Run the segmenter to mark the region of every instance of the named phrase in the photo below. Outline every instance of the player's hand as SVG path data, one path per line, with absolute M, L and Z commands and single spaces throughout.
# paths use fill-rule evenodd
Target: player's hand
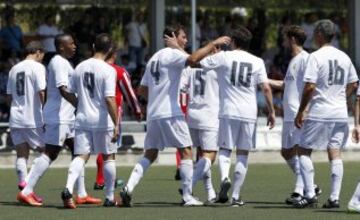
M 164 35 L 164 38 L 166 46 L 171 48 L 176 49 L 180 47 L 178 44 L 177 39 L 174 33 L 175 32 L 172 32 L 172 36 Z
M 136 113 L 136 115 L 135 116 L 137 121 L 140 122 L 142 121 L 143 117 L 144 117 L 142 113 L 140 112 L 141 113 Z
M 268 125 L 270 130 L 271 129 L 275 127 L 275 113 L 270 113 L 268 114 L 267 123 L 267 127 Z
M 120 136 L 119 131 L 119 126 L 115 126 L 113 133 L 113 135 L 111 141 L 112 143 L 116 143 L 119 138 L 119 134 Z
M 359 143 L 360 139 L 360 126 L 356 127 L 355 127 L 352 132 L 352 141 L 355 143 Z
M 303 125 L 304 121 L 304 114 L 299 112 L 297 113 L 299 114 L 297 114 L 294 122 L 296 127 L 300 129 Z
M 231 41 L 231 38 L 227 36 L 223 36 L 218 38 L 212 42 L 216 47 L 219 46 L 225 45 L 229 45 Z

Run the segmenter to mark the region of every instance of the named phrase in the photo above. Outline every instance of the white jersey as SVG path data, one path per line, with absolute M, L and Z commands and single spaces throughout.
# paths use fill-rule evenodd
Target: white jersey
M 316 83 L 316 89 L 310 102 L 309 108 L 308 119 L 320 121 L 347 121 L 348 116 L 346 98 L 346 87 L 348 83 L 358 82 L 357 73 L 349 57 L 343 52 L 331 46 L 324 46 L 311 54 L 310 54 L 304 76 L 304 82 Z
M 43 112 L 44 120 L 45 124 L 73 124 L 75 119 L 75 113 L 74 115 L 75 108 L 67 101 L 62 97 L 58 88 L 62 86 L 69 87 L 69 79 L 73 74 L 74 70 L 68 60 L 59 55 L 55 55 L 51 60 L 48 66 L 47 85 L 47 100 L 44 107 Z
M 33 60 L 25 60 L 12 67 L 10 71 L 7 86 L 7 94 L 11 95 L 12 99 L 10 114 L 10 127 L 17 128 L 37 128 L 43 126 L 42 107 L 41 101 L 38 92 L 45 90 L 46 86 L 46 75 L 45 67 L 40 63 Z
M 255 122 L 257 117 L 257 102 L 256 97 L 257 85 L 263 83 L 268 82 L 267 74 L 263 60 L 245 51 L 239 50 L 232 51 L 223 51 L 203 59 L 200 63 L 204 70 L 214 69 L 218 74 L 220 97 L 220 108 L 219 117 L 222 118 L 234 119 L 251 122 Z
M 304 50 L 291 59 L 287 71 L 284 81 L 283 110 L 284 108 L 284 121 L 293 122 L 296 116 L 300 103 L 304 84 L 303 80 L 305 68 L 306 68 L 306 64 L 309 54 Z
M 70 91 L 77 94 L 78 98 L 78 106 L 75 121 L 75 128 L 85 130 L 110 130 L 114 128 L 114 125 L 109 114 L 105 100 L 106 97 L 115 97 L 116 72 L 114 68 L 101 59 L 89 58 L 78 65 L 75 70 L 70 82 Z
M 180 107 L 179 100 L 179 86 L 182 72 L 185 67 L 185 65 L 188 55 L 178 49 L 163 48 L 153 55 L 147 64 L 145 72 L 141 82 L 141 85 L 149 87 L 148 89 L 147 121 L 151 120 L 178 116 L 182 116 L 183 114 Z
M 210 130 L 218 130 L 219 126 L 218 114 L 219 112 L 219 87 L 216 72 L 212 70 L 204 71 L 199 68 L 187 68 L 183 71 L 184 83 L 184 87 L 186 88 L 189 95 L 188 110 L 188 122 L 189 128 L 201 129 Z

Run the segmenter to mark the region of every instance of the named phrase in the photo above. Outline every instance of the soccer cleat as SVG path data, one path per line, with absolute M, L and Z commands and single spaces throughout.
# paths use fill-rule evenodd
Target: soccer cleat
M 333 208 L 340 208 L 339 200 L 332 200 L 328 199 L 323 205 L 322 208 L 330 209 Z
M 315 190 L 315 192 L 316 196 L 320 196 L 322 194 L 322 190 L 321 189 L 318 185 L 314 184 Z
M 182 202 L 182 206 L 187 207 L 202 206 L 205 204 L 194 197 L 191 196 L 189 200 L 185 201 Z
M 41 202 L 37 202 L 33 197 L 32 194 L 27 195 L 27 196 L 25 195 L 21 192 L 20 191 L 17 195 L 17 200 L 22 203 L 32 206 L 42 206 L 42 203 Z
M 214 198 L 206 200 L 204 203 L 204 206 L 211 206 L 215 204 L 217 200 L 217 199 L 215 196 Z
M 222 182 L 220 187 L 220 191 L 218 195 L 218 199 L 217 199 L 216 203 L 226 203 L 228 200 L 228 192 L 231 187 L 231 183 L 229 179 L 227 178 L 225 178 Z
M 61 197 L 63 201 L 64 207 L 65 208 L 71 209 L 75 209 L 76 207 L 76 206 L 73 199 L 72 195 L 66 187 L 62 193 L 61 192 Z
M 245 203 L 244 202 L 241 198 L 237 199 L 232 198 L 231 206 L 234 207 L 239 207 L 244 205 Z
M 348 204 L 347 209 L 348 212 L 353 213 L 360 213 L 360 204 L 358 203 L 354 203 L 350 201 Z
M 293 204 L 294 207 L 297 208 L 316 208 L 317 206 L 318 200 L 316 196 L 315 196 L 311 198 L 309 198 L 303 197 L 301 200 Z
M 26 183 L 27 182 L 23 181 L 19 183 L 18 184 L 18 188 L 20 191 L 24 189 L 26 185 Z
M 176 173 L 174 177 L 175 180 L 177 181 L 181 180 L 180 171 L 178 168 L 176 171 Z
M 102 202 L 102 200 L 97 198 L 95 198 L 91 196 L 88 195 L 84 197 L 77 197 L 75 201 L 77 205 L 78 204 L 101 204 Z
M 125 187 L 120 191 L 120 195 L 122 202 L 122 206 L 125 207 L 132 207 L 132 202 L 131 204 L 132 197 L 130 193 L 128 192 L 127 187 Z
M 114 207 L 118 206 L 118 204 L 116 200 L 112 201 L 110 201 L 110 200 L 106 198 L 103 204 L 104 207 Z
M 44 202 L 43 201 L 43 200 L 40 196 L 36 195 L 33 191 L 30 195 L 34 198 L 34 200 L 40 203 Z
M 285 201 L 286 204 L 291 205 L 292 205 L 297 202 L 301 200 L 302 198 L 302 196 L 298 193 L 294 193 L 296 192 L 292 193 L 290 197 L 288 197 Z
M 93 189 L 96 190 L 103 190 L 105 186 L 104 184 L 99 184 L 95 182 Z

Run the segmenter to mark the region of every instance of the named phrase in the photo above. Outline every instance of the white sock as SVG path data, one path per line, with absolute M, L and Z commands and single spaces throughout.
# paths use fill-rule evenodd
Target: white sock
M 85 162 L 82 158 L 78 157 L 75 157 L 70 164 L 70 167 L 69 167 L 67 180 L 66 187 L 69 191 L 72 195 L 73 193 L 74 185 L 81 173 L 84 168 Z
M 294 172 L 296 181 L 295 182 L 295 187 L 294 192 L 299 194 L 302 195 L 303 195 L 304 187 L 304 185 L 300 170 L 300 166 L 299 157 L 296 155 L 290 159 L 286 161 L 289 166 L 293 172 Z
M 190 159 L 182 159 L 180 163 L 180 169 L 181 181 L 183 193 L 183 199 L 185 202 L 189 200 L 192 196 L 192 187 L 193 169 L 193 161 Z
M 247 164 L 248 156 L 246 155 L 237 155 L 237 159 L 234 170 L 234 181 L 233 189 L 232 198 L 237 199 L 235 200 L 239 199 L 240 191 L 245 179 L 247 171 Z
M 113 201 L 114 201 L 115 182 L 116 178 L 116 167 L 115 160 L 106 160 L 105 162 L 104 160 L 104 165 L 103 169 L 105 181 L 106 190 L 105 191 L 105 196 L 108 200 Z
M 216 198 L 216 193 L 213 187 L 211 175 L 211 169 L 209 169 L 205 174 L 203 180 L 205 191 L 207 192 L 208 200 L 210 200 L 214 198 Z
M 219 154 L 219 170 L 220 168 L 221 181 L 222 181 L 227 178 L 229 178 L 229 173 L 231 164 L 231 160 L 230 155 L 231 157 L 231 151 L 222 149 L 220 149 Z
M 331 161 L 331 189 L 330 200 L 334 201 L 335 200 L 339 200 L 339 197 L 341 189 L 343 174 L 343 163 L 341 159 L 336 159 Z
M 143 157 L 135 166 L 131 174 L 126 186 L 129 193 L 132 193 L 134 189 L 139 182 L 140 180 L 143 176 L 145 172 L 149 167 L 151 163 L 147 158 Z
M 360 202 L 360 182 L 358 183 L 353 195 L 352 196 L 351 201 L 350 199 L 350 203 L 357 204 L 359 204 Z
M 314 183 L 314 170 L 312 161 L 310 157 L 305 155 L 301 155 L 299 158 L 300 164 L 300 170 L 304 181 L 304 185 L 306 193 L 305 197 L 310 198 L 314 197 L 315 196 Z
M 203 179 L 208 170 L 210 170 L 211 164 L 211 160 L 209 158 L 203 157 L 201 158 L 200 158 L 196 164 L 196 166 L 194 170 L 192 184 L 192 188 L 194 188 L 198 180 Z
M 27 159 L 23 157 L 19 157 L 16 159 L 16 163 L 15 165 L 18 178 L 18 183 L 24 182 L 27 175 Z
M 84 165 L 83 169 L 82 169 L 80 174 L 76 181 L 77 195 L 77 196 L 82 198 L 87 196 L 88 195 L 86 191 L 85 180 L 85 167 Z
M 30 171 L 25 180 L 27 184 L 25 188 L 21 191 L 24 195 L 28 195 L 33 192 L 33 188 L 34 188 L 38 181 L 42 176 L 48 168 L 50 166 L 51 162 L 50 158 L 45 154 L 41 154 L 41 156 L 40 156 L 35 159 L 34 160 L 32 165 Z

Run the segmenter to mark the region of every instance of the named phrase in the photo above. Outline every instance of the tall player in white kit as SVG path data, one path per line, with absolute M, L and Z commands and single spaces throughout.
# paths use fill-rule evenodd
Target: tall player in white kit
M 93 57 L 81 62 L 76 68 L 70 82 L 69 91 L 72 93 L 66 93 L 67 99 L 75 99 L 73 94 L 77 94 L 77 102 L 73 100 L 72 104 L 77 107 L 77 111 L 75 121 L 75 139 L 74 154 L 77 155 L 72 161 L 69 168 L 66 186 L 61 195 L 65 208 L 76 208 L 72 195 L 75 182 L 81 174 L 87 161 L 92 153 L 102 153 L 104 161 L 105 191 L 105 197 L 104 206 L 114 206 L 117 204 L 114 198 L 114 185 L 116 176 L 115 157 L 117 150 L 116 142 L 119 134 L 119 129 L 117 125 L 117 110 L 115 100 L 115 93 L 116 73 L 115 69 L 104 61 L 112 46 L 112 41 L 109 35 L 105 34 L 101 34 L 96 37 L 93 47 L 94 53 Z
M 283 46 L 291 50 L 292 58 L 289 64 L 284 80 L 269 80 L 270 85 L 274 88 L 284 90 L 283 101 L 284 119 L 282 131 L 282 145 L 281 154 L 295 175 L 296 179 L 295 184 L 295 188 L 290 197 L 285 200 L 286 204 L 292 204 L 302 198 L 304 189 L 303 180 L 300 171 L 300 164 L 296 149 L 300 141 L 300 129 L 295 127 L 294 120 L 300 104 L 300 100 L 304 84 L 303 79 L 306 64 L 309 54 L 304 50 L 302 46 L 306 39 L 306 35 L 303 29 L 300 26 L 293 25 L 286 27 L 283 33 L 284 37 Z M 320 193 L 320 188 L 317 188 L 315 192 Z
M 26 58 L 21 62 L 11 68 L 7 84 L 7 93 L 8 97 L 11 101 L 10 118 L 9 124 L 12 141 L 16 149 L 17 158 L 15 167 L 17 172 L 19 189 L 22 189 L 26 185 L 27 167 L 27 162 L 29 155 L 30 148 L 37 149 L 43 151 L 44 144 L 43 139 L 43 124 L 42 107 L 44 104 L 45 99 L 46 77 L 46 72 L 45 68 L 41 63 L 44 56 L 44 50 L 40 42 L 32 41 L 26 46 L 25 51 Z M 16 198 L 22 202 L 36 206 L 42 206 L 42 201 L 38 199 L 36 195 L 32 193 L 26 196 L 22 197 L 20 191 Z
M 145 151 L 144 157 L 136 164 L 126 185 L 120 193 L 122 200 L 123 206 L 130 207 L 132 194 L 135 187 L 143 176 L 145 172 L 158 156 L 158 152 L 166 147 L 177 147 L 181 155 L 181 160 L 180 169 L 184 206 L 196 206 L 204 204 L 192 196 L 192 180 L 193 174 L 192 143 L 189 130 L 179 104 L 179 85 L 182 72 L 186 65 L 190 64 L 194 64 L 207 55 L 214 49 L 216 45 L 220 45 L 228 43 L 229 37 L 221 37 L 190 55 L 178 49 L 174 49 L 167 47 L 154 54 L 147 64 L 145 73 L 142 79 L 140 91 L 143 96 L 148 99 L 147 114 L 147 132 L 144 145 Z M 179 26 L 165 28 L 164 35 L 172 36 L 174 34 L 178 44 L 183 51 L 187 42 L 186 34 L 183 27 Z
M 232 206 L 242 206 L 244 203 L 240 196 L 240 191 L 246 176 L 248 165 L 248 156 L 249 152 L 254 146 L 255 125 L 257 118 L 257 105 L 256 96 L 257 86 L 260 86 L 266 100 L 269 113 L 267 123 L 271 129 L 275 124 L 275 114 L 272 102 L 272 94 L 263 60 L 247 52 L 252 36 L 250 32 L 244 27 L 240 26 L 232 30 L 231 37 L 231 51 L 223 51 L 207 57 L 200 61 L 201 66 L 205 71 L 210 70 L 216 70 L 218 77 L 220 96 L 220 104 L 219 117 L 220 121 L 219 130 L 219 162 L 221 178 L 221 187 L 218 198 L 218 202 L 223 203 L 228 202 L 228 197 L 227 193 L 231 186 L 229 175 L 229 171 L 231 164 L 230 155 L 235 146 L 237 158 L 234 171 L 234 183 L 232 195 Z
M 349 57 L 343 52 L 330 45 L 330 43 L 335 34 L 335 25 L 329 20 L 319 20 L 314 31 L 314 35 L 315 43 L 321 48 L 309 55 L 309 57 L 304 75 L 304 80 L 305 84 L 299 109 L 295 121 L 295 125 L 302 130 L 298 152 L 300 163 L 300 168 L 304 183 L 306 193 L 302 199 L 293 205 L 297 208 L 303 208 L 311 206 L 316 206 L 318 201 L 314 189 L 314 170 L 312 161 L 310 157 L 313 149 L 327 149 L 329 159 L 331 166 L 331 193 L 329 198 L 322 208 L 338 208 L 343 174 L 343 164 L 341 158 L 341 150 L 345 147 L 348 136 L 348 125 L 347 98 L 353 91 L 356 86 L 358 79 L 355 69 Z M 305 112 L 308 105 L 309 105 L 306 119 Z
M 188 96 L 187 111 L 187 120 L 193 145 L 198 151 L 197 153 L 199 157 L 194 170 L 193 179 L 193 189 L 199 180 L 203 180 L 206 192 L 208 197 L 206 203 L 209 204 L 216 202 L 216 194 L 212 184 L 211 175 L 211 167 L 215 160 L 218 149 L 218 140 L 219 122 L 218 118 L 219 108 L 219 87 L 216 72 L 212 70 L 206 71 L 200 68 L 186 68 L 183 72 L 182 90 L 187 92 Z
M 45 126 L 45 150 L 43 154 L 34 160 L 32 167 L 26 179 L 27 184 L 21 193 L 23 197 L 33 193 L 34 188 L 38 181 L 49 167 L 52 162 L 56 159 L 60 151 L 65 145 L 68 146 L 73 154 L 74 140 L 74 136 L 75 108 L 60 95 L 65 92 L 69 84 L 69 79 L 72 75 L 74 71 L 73 67 L 67 59 L 71 58 L 75 53 L 76 47 L 73 38 L 67 34 L 63 34 L 55 36 L 55 46 L 58 54 L 52 58 L 47 68 L 48 69 L 47 82 L 47 99 L 43 110 L 43 114 Z M 77 192 L 76 204 L 97 204 L 101 203 L 101 200 L 92 197 L 87 194 L 84 181 L 84 170 L 77 181 Z

